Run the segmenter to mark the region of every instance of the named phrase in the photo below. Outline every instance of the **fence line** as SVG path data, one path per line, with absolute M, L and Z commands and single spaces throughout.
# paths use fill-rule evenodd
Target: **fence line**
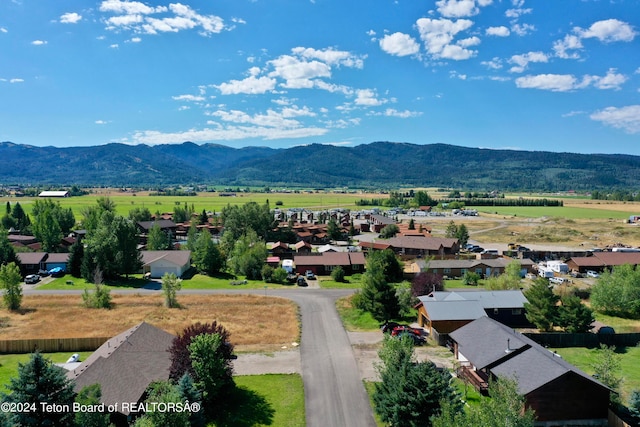
M 12 354 L 31 353 L 37 350 L 41 352 L 66 352 L 89 351 L 94 351 L 111 337 L 84 337 L 82 338 L 65 338 L 43 339 L 27 339 L 5 340 L 0 340 L 0 354 Z
M 631 346 L 636 346 L 640 341 L 640 333 L 601 334 L 585 333 L 525 333 L 525 335 L 537 343 L 543 346 L 556 348 L 575 347 L 584 347 L 593 348 L 597 347 L 601 344 L 624 347 Z

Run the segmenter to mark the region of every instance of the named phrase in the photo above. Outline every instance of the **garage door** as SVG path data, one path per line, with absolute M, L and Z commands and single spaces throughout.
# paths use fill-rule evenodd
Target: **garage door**
M 159 278 L 163 276 L 166 273 L 172 273 L 177 275 L 178 273 L 176 268 L 174 267 L 156 267 L 151 269 L 151 276 L 155 278 Z

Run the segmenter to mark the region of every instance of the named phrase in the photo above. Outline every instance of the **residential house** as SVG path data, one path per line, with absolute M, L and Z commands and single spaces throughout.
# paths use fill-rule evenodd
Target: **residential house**
M 421 257 L 433 257 L 441 259 L 454 257 L 459 251 L 459 243 L 457 239 L 451 238 L 444 238 L 424 236 L 401 236 L 377 241 L 379 243 L 386 243 L 399 255 L 405 259 Z
M 273 256 L 277 256 L 282 259 L 293 259 L 293 251 L 289 247 L 289 245 L 283 242 L 274 242 L 269 248 L 269 253 Z
M 375 214 L 370 214 L 369 219 L 370 231 L 380 233 L 382 229 L 388 225 L 396 224 L 396 221 L 392 218 L 383 215 Z
M 179 278 L 191 267 L 191 251 L 185 250 L 168 250 L 166 251 L 141 251 L 143 266 L 143 273 L 146 274 L 148 273 L 151 278 L 160 278 L 166 273 L 173 273 Z
M 68 269 L 69 253 L 48 253 L 45 262 L 45 269 L 50 270 L 58 267 L 65 271 L 69 270 Z
M 584 273 L 588 270 L 592 270 L 600 272 L 611 269 L 617 266 L 628 264 L 635 266 L 640 265 L 640 252 L 593 252 L 593 256 L 581 257 L 572 257 L 566 262 L 570 270 Z
M 136 225 L 140 234 L 141 241 L 146 245 L 146 239 L 151 229 L 156 225 L 160 227 L 160 229 L 168 235 L 172 241 L 176 239 L 177 224 L 171 220 L 165 219 L 160 219 L 153 221 L 138 221 Z
M 483 291 L 433 292 L 427 295 L 419 296 L 418 313 L 418 323 L 427 330 L 432 337 L 441 345 L 447 344 L 448 334 L 478 318 L 487 316 L 511 327 L 531 327 L 530 323 L 526 318 L 524 304 L 528 301 L 521 290 L 497 290 L 495 291 Z
M 302 241 L 298 241 L 294 246 L 295 250 L 297 254 L 310 254 L 312 251 L 312 246 L 308 242 Z
M 303 274 L 309 269 L 316 275 L 329 275 L 335 268 L 339 266 L 344 270 L 346 275 L 351 275 L 355 273 L 364 273 L 366 261 L 363 252 L 325 252 L 323 253 L 308 255 L 294 255 L 294 261 L 296 268 L 296 272 Z
M 504 273 L 507 265 L 514 260 L 507 258 L 486 258 L 482 259 L 471 259 L 417 260 L 406 265 L 405 272 L 415 275 L 420 272 L 427 271 L 444 276 L 458 278 L 464 276 L 466 272 L 474 272 L 478 274 L 483 278 L 500 275 Z M 521 267 L 521 276 L 525 276 L 528 273 L 532 273 L 534 268 L 535 263 L 529 259 L 522 259 L 518 261 Z
M 145 322 L 143 322 L 110 339 L 101 346 L 76 368 L 67 372 L 67 378 L 74 381 L 76 393 L 84 387 L 97 383 L 101 386 L 101 403 L 108 405 L 116 405 L 117 412 L 111 414 L 111 421 L 117 425 L 127 425 L 128 417 L 133 415 L 128 407 L 122 405 L 123 402 L 134 403 L 144 401 L 146 388 L 153 382 L 168 379 L 171 362 L 171 356 L 168 350 L 171 346 L 175 336 Z
M 48 254 L 44 252 L 17 252 L 16 255 L 19 261 L 20 261 L 22 273 L 25 275 L 38 273 L 38 271 L 45 268 L 44 262 Z
M 516 381 L 518 393 L 525 397 L 525 406 L 535 411 L 537 426 L 606 426 L 611 389 L 565 361 L 559 356 L 512 329 L 488 317 L 481 317 L 476 320 L 458 329 L 450 334 L 456 359 L 462 365 L 457 375 L 468 380 L 480 391 L 485 392 L 490 379 L 511 379 Z

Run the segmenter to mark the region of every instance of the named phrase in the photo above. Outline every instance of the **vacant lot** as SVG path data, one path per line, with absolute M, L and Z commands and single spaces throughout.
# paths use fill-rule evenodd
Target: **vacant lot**
M 26 296 L 23 300 L 23 309 L 21 313 L 11 313 L 6 311 L 0 312 L 0 339 L 91 337 L 111 337 L 143 321 L 147 322 L 174 334 L 181 331 L 190 324 L 215 320 L 224 325 L 230 332 L 232 341 L 238 351 L 271 351 L 300 340 L 300 331 L 297 305 L 288 300 L 276 297 L 229 295 L 182 295 L 177 298 L 183 308 L 169 309 L 163 306 L 162 295 L 113 295 L 114 308 L 110 310 L 83 308 L 81 295 L 67 296 Z

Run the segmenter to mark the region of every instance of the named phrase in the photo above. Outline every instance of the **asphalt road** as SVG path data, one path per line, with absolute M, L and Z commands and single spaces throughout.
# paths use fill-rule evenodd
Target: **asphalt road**
M 335 308 L 335 299 L 350 294 L 354 290 L 294 289 L 285 290 L 269 290 L 267 295 L 291 299 L 299 305 L 302 319 L 302 336 L 300 346 L 301 364 L 305 395 L 306 423 L 308 427 L 364 427 L 375 426 L 372 410 L 360 376 L 357 364 L 350 341 Z M 254 294 L 265 295 L 265 290 L 182 290 L 184 294 Z M 25 289 L 24 294 L 78 294 L 82 291 L 39 291 L 35 289 Z M 160 292 L 153 290 L 134 289 L 136 290 L 113 290 L 112 293 L 129 293 Z

